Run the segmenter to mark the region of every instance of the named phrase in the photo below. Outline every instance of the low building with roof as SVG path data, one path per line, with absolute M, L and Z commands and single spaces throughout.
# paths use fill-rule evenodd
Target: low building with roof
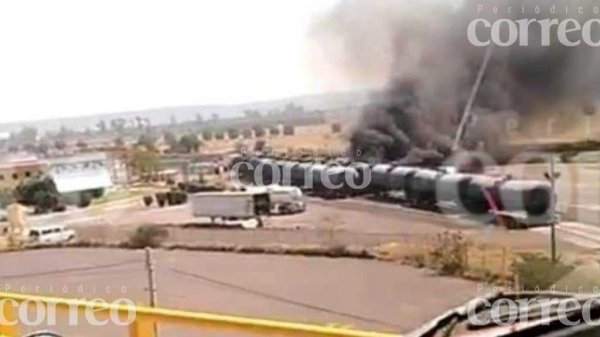
M 113 186 L 113 182 L 111 177 L 107 155 L 103 153 L 85 153 L 67 157 L 54 158 L 50 160 L 50 168 L 49 173 L 56 185 L 58 192 L 67 197 L 79 198 L 85 193 L 89 193 L 95 197 L 99 197 L 103 195 L 105 190 Z

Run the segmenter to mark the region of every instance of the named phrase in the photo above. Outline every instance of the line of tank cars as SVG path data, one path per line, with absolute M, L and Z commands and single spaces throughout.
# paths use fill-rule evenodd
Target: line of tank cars
M 306 193 L 325 198 L 339 198 L 362 195 L 385 195 L 391 192 L 401 192 L 403 204 L 422 209 L 439 210 L 440 205 L 453 205 L 454 209 L 467 214 L 480 216 L 487 215 L 500 215 L 513 214 L 505 225 L 512 227 L 527 225 L 541 225 L 548 224 L 552 218 L 551 209 L 552 192 L 548 182 L 535 180 L 519 180 L 504 176 L 493 176 L 481 174 L 451 173 L 441 167 L 436 169 L 382 164 L 368 164 L 360 162 L 349 162 L 342 164 L 338 162 L 298 162 L 254 156 L 239 156 L 232 161 L 232 168 L 236 163 L 240 176 L 250 182 L 266 184 L 276 183 L 301 187 Z

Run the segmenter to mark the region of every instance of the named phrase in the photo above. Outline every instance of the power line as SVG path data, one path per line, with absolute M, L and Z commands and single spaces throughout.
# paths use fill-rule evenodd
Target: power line
M 401 329 L 399 325 L 371 318 L 349 313 L 343 312 L 328 308 L 294 300 L 263 292 L 245 287 L 207 277 L 202 275 L 176 269 L 171 267 L 166 267 L 171 271 L 177 274 L 194 278 L 210 283 L 229 288 L 251 294 L 257 296 L 276 301 L 309 309 L 328 313 L 370 323 Z
M 107 269 L 128 265 L 135 264 L 140 264 L 144 261 L 138 259 L 134 260 L 128 260 L 117 263 L 97 265 L 82 267 L 62 269 L 52 271 L 42 272 L 28 273 L 18 274 L 4 275 L 0 275 L 0 279 L 4 280 L 11 279 L 15 279 L 54 275 L 61 274 L 77 272 L 92 271 L 96 270 Z

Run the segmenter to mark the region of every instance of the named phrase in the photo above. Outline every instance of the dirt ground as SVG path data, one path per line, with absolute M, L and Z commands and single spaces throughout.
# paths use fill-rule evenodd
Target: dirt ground
M 405 333 L 450 308 L 461 304 L 472 297 L 483 294 L 476 283 L 459 279 L 434 276 L 426 271 L 391 263 L 361 260 L 227 254 L 155 250 L 159 304 L 164 307 L 325 324 L 341 325 L 364 329 Z M 15 253 L 0 254 L 2 290 L 81 298 L 102 298 L 113 300 L 124 297 L 139 303 L 147 303 L 146 282 L 143 251 L 135 251 L 100 249 L 50 249 Z M 68 328 L 63 325 L 51 329 L 68 332 L 67 336 L 106 336 L 108 330 L 96 328 Z M 188 331 L 178 328 L 160 327 L 161 336 L 190 335 Z M 115 327 L 114 334 L 122 331 Z M 208 333 L 208 336 L 224 335 Z

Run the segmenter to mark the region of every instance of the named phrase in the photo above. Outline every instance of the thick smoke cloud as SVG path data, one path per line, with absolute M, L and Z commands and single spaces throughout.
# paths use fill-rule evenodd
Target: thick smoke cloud
M 321 51 L 338 70 L 346 74 L 350 80 L 384 84 L 386 90 L 373 96 L 373 105 L 366 108 L 351 138 L 351 147 L 360 159 L 375 161 L 401 161 L 407 163 L 420 163 L 424 159 L 435 161 L 448 156 L 456 129 L 486 49 L 472 45 L 467 39 L 467 27 L 473 19 L 484 18 L 492 22 L 502 18 L 514 20 L 522 19 L 573 18 L 582 23 L 592 18 L 600 18 L 594 11 L 595 1 L 546 1 L 514 0 L 445 2 L 441 1 L 349 0 L 340 3 L 314 26 L 314 36 Z M 587 46 L 565 47 L 556 40 L 556 25 L 551 31 L 551 46 L 541 46 L 541 30 L 539 24 L 530 24 L 529 45 L 525 46 L 494 47 L 489 65 L 474 104 L 474 118 L 469 124 L 462 146 L 468 149 L 484 143 L 487 151 L 492 151 L 501 146 L 508 128 L 507 117 L 532 118 L 543 118 L 549 110 L 564 106 L 576 107 L 562 114 L 580 113 L 582 103 L 596 102 L 600 89 L 600 47 Z M 594 41 L 600 40 L 600 25 L 595 25 L 591 36 Z M 489 30 L 478 30 L 478 37 L 482 40 L 489 38 Z M 505 39 L 507 32 L 504 28 L 500 33 Z M 580 5 L 584 8 L 583 14 L 578 13 Z M 554 5 L 554 14 L 550 13 L 550 5 Z M 497 13 L 493 13 L 494 6 L 498 7 Z

